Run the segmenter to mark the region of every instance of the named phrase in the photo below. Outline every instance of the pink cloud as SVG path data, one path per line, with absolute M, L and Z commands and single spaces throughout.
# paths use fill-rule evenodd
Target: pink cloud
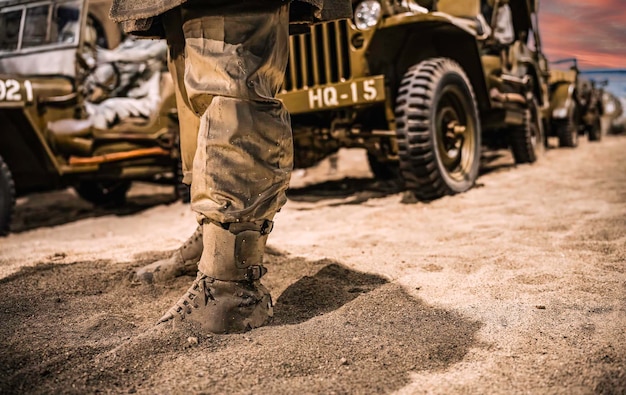
M 591 2 L 582 2 L 578 0 L 544 0 L 540 7 L 540 27 L 544 49 L 550 60 L 568 57 L 577 57 L 582 68 L 596 68 L 600 67 L 615 68 L 626 68 L 626 3 L 622 0 L 595 0 Z

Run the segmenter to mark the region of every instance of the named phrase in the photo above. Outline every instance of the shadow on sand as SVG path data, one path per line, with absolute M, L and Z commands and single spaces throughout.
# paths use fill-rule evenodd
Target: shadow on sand
M 56 226 L 73 222 L 83 219 L 112 215 L 123 216 L 132 215 L 155 206 L 172 203 L 176 200 L 173 192 L 167 192 L 161 186 L 154 189 L 142 189 L 137 193 L 131 194 L 127 199 L 126 203 L 121 206 L 113 207 L 102 207 L 96 206 L 82 199 L 69 189 L 43 193 L 32 194 L 19 199 L 14 212 L 11 229 L 11 233 L 18 233 L 42 227 Z
M 371 199 L 384 197 L 404 191 L 400 180 L 379 180 L 368 178 L 345 178 L 343 179 L 324 182 L 297 189 L 289 189 L 286 194 L 291 201 L 313 203 L 328 200 L 341 200 L 328 204 L 331 206 L 336 206 L 348 204 L 359 204 Z
M 125 279 L 130 264 L 106 262 L 83 262 L 66 265 L 42 265 L 26 269 L 0 281 L 0 308 L 3 324 L 0 328 L 0 393 L 128 393 L 137 392 L 164 393 L 216 392 L 221 393 L 388 393 L 401 388 L 409 382 L 409 372 L 444 369 L 462 360 L 470 348 L 476 345 L 475 335 L 481 325 L 454 312 L 431 306 L 409 294 L 404 288 L 377 275 L 357 272 L 336 262 L 326 260 L 312 261 L 274 251 L 268 257 L 270 272 L 264 282 L 276 297 L 274 323 L 244 334 L 220 335 L 193 333 L 165 325 L 154 325 L 159 316 L 177 299 L 190 282 L 190 277 L 180 278 L 170 284 L 133 286 Z

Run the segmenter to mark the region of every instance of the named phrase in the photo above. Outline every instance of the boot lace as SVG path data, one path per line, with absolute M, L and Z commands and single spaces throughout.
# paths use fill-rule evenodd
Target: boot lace
M 182 297 L 170 308 L 166 314 L 166 316 L 171 314 L 172 317 L 177 314 L 182 315 L 190 312 L 192 307 L 194 308 L 198 308 L 198 299 L 202 296 L 201 294 L 206 287 L 204 285 L 201 287 L 200 283 L 209 277 L 200 272 L 199 271 L 196 278 L 193 282 L 190 287 Z

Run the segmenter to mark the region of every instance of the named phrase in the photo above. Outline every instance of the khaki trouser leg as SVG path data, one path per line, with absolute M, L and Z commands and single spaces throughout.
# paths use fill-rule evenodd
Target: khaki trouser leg
M 199 267 L 202 272 L 211 272 L 225 280 L 243 279 L 241 273 L 248 272 L 247 267 L 260 265 L 267 235 L 258 229 L 272 227 L 258 224 L 270 224 L 275 214 L 286 201 L 285 195 L 292 167 L 293 151 L 289 116 L 283 104 L 275 97 L 282 83 L 288 55 L 288 6 L 277 1 L 272 8 L 265 3 L 257 9 L 249 3 L 225 1 L 221 7 L 202 7 L 200 3 L 192 3 L 174 11 L 182 20 L 182 30 L 166 25 L 172 67 L 177 84 L 179 113 L 189 120 L 195 115 L 195 124 L 193 120 L 181 128 L 181 142 L 185 166 L 189 165 L 189 158 L 193 157 L 191 205 L 203 227 L 205 248 Z M 191 154 L 193 135 L 197 136 L 195 154 Z
M 200 118 L 190 107 L 184 83 L 185 60 L 184 55 L 184 35 L 182 29 L 182 18 L 180 9 L 176 8 L 166 14 L 165 23 L 167 31 L 168 53 L 168 69 L 173 78 L 179 123 L 180 141 L 180 145 L 183 175 L 183 183 L 190 185 L 192 180 L 192 170 L 193 160 L 197 147 L 197 140 L 200 123 Z
M 190 185 L 192 182 L 192 170 L 193 162 L 197 146 L 197 138 L 200 125 L 200 118 L 185 105 L 180 104 L 183 100 L 179 91 L 176 92 L 176 97 L 178 112 L 180 135 L 180 145 L 182 165 L 183 175 L 183 183 Z

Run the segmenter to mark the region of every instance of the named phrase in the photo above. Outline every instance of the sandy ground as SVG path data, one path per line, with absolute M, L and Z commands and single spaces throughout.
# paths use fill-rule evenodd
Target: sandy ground
M 465 194 L 444 198 L 429 204 L 411 203 L 395 184 L 372 181 L 362 151 L 341 151 L 336 172 L 327 162 L 294 175 L 289 202 L 278 216 L 266 260 L 270 271 L 264 279 L 275 301 L 274 323 L 241 335 L 209 335 L 176 331 L 154 325 L 159 316 L 177 300 L 193 278 L 185 277 L 163 285 L 132 285 L 127 278 L 131 269 L 164 256 L 190 235 L 196 226 L 188 205 L 172 201 L 172 189 L 139 184 L 131 190 L 128 207 L 116 210 L 94 209 L 67 190 L 19 199 L 13 235 L 0 240 L 0 393 L 213 393 L 288 394 L 292 393 L 499 394 L 626 394 L 626 136 L 607 136 L 600 144 L 583 141 L 577 150 L 552 149 L 535 165 L 513 166 L 510 155 L 500 152 L 487 154 L 479 185 Z

